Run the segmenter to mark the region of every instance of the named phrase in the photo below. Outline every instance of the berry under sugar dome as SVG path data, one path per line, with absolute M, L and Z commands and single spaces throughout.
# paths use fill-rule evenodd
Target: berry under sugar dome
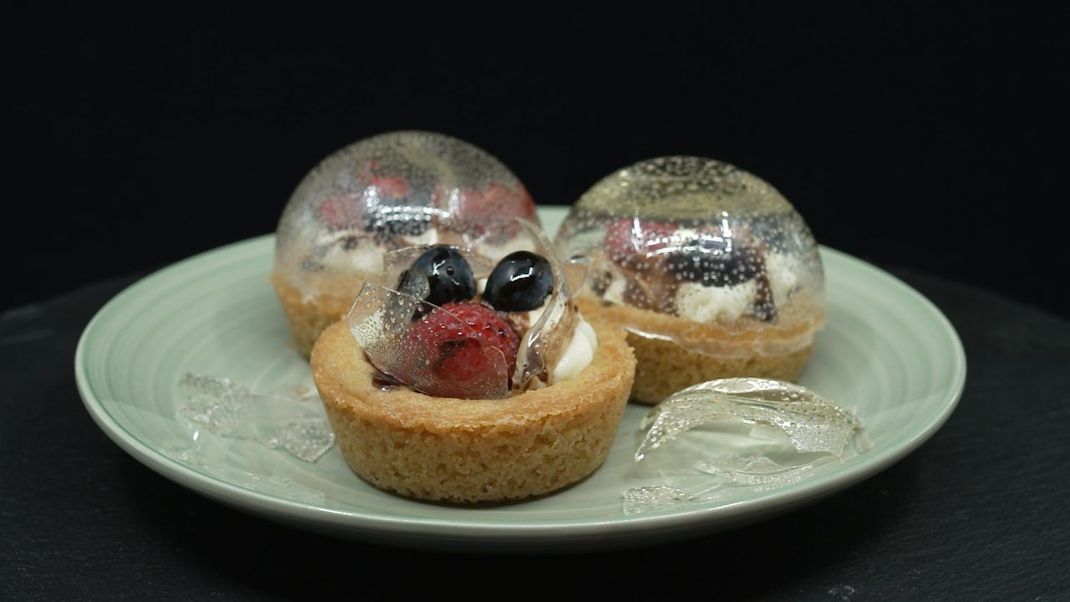
M 817 244 L 803 218 L 777 190 L 756 176 L 725 163 L 705 158 L 679 156 L 646 160 L 609 175 L 586 192 L 572 208 L 555 241 L 561 256 L 585 255 L 591 259 L 589 278 L 578 301 L 585 315 L 601 317 L 626 327 L 638 360 L 633 399 L 654 404 L 684 387 L 713 379 L 742 376 L 795 380 L 804 369 L 825 316 L 824 275 Z
M 307 358 L 315 340 L 326 327 L 342 317 L 362 285 L 367 281 L 378 282 L 383 272 L 383 253 L 407 247 L 440 243 L 466 245 L 481 243 L 483 251 L 495 260 L 513 250 L 512 239 L 517 233 L 515 217 L 537 222 L 534 203 L 519 179 L 495 157 L 466 142 L 433 132 L 407 131 L 388 133 L 361 140 L 330 155 L 305 176 L 288 201 L 279 222 L 272 282 L 288 318 L 298 351 Z

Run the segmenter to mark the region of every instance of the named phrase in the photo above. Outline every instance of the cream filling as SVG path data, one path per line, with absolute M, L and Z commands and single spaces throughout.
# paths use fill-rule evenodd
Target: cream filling
M 533 240 L 527 237 L 521 236 L 517 236 L 501 244 L 493 244 L 481 240 L 475 242 L 474 247 L 479 253 L 496 262 L 499 261 L 507 255 L 520 250 L 535 252 L 536 248 Z
M 597 348 L 597 337 L 592 327 L 582 316 L 577 315 L 576 323 L 569 342 L 553 369 L 549 371 L 549 385 L 573 378 L 592 362 Z M 527 323 L 531 325 L 536 324 L 549 305 L 548 301 L 541 306 L 527 312 Z M 552 329 L 556 323 L 552 320 L 548 320 L 542 327 L 544 331 Z M 558 314 L 556 318 L 560 319 L 562 314 Z
M 757 291 L 757 284 L 755 280 L 750 281 L 731 287 L 704 286 L 699 283 L 683 283 L 677 289 L 675 304 L 677 315 L 698 322 L 735 321 L 748 313 Z M 800 285 L 800 272 L 802 267 L 798 259 L 790 255 L 778 253 L 769 253 L 765 260 L 766 274 L 775 304 L 783 304 Z
M 324 265 L 334 271 L 346 273 L 355 272 L 366 274 L 380 274 L 383 270 L 383 250 L 373 243 L 370 238 L 362 238 L 357 241 L 357 248 L 346 250 L 341 241 L 350 234 L 344 233 L 335 234 L 322 234 L 317 238 L 315 246 L 326 248 L 326 252 L 317 260 Z
M 587 321 L 578 315 L 578 319 L 571 340 L 550 375 L 550 385 L 567 380 L 576 376 L 593 361 L 595 352 L 598 346 L 596 333 Z
M 698 283 L 682 283 L 678 286 L 674 301 L 677 315 L 698 322 L 722 320 L 732 321 L 738 319 L 747 313 L 757 291 L 756 281 L 752 280 L 733 287 L 706 287 Z M 782 304 L 800 289 L 805 269 L 800 259 L 792 255 L 780 253 L 769 253 L 766 257 L 766 273 L 775 304 Z M 626 304 L 624 296 L 627 286 L 627 275 L 613 274 L 601 298 L 616 304 Z
M 592 327 L 579 315 L 569 344 L 551 372 L 549 377 L 551 385 L 574 377 L 592 362 L 597 346 L 597 337 Z M 536 324 L 549 305 L 548 300 L 542 306 L 526 312 L 526 322 L 530 325 Z M 477 287 L 478 295 L 482 295 L 485 290 L 487 279 L 483 278 L 477 281 Z M 552 328 L 553 324 L 549 322 L 543 325 L 543 330 Z
M 437 230 L 434 228 L 428 228 L 423 234 L 416 236 L 407 235 L 402 238 L 411 246 L 432 245 L 437 244 L 439 239 Z
M 799 275 L 804 269 L 801 260 L 794 256 L 780 253 L 770 253 L 766 258 L 766 268 L 773 297 L 775 303 L 782 303 L 789 295 L 797 290 L 801 284 Z
M 721 319 L 729 321 L 737 320 L 747 312 L 757 288 L 756 283 L 752 280 L 736 286 L 728 287 L 703 286 L 699 283 L 686 283 L 679 286 L 675 302 L 678 315 L 697 322 L 709 322 Z
M 370 275 L 381 274 L 384 269 L 383 255 L 387 252 L 382 246 L 376 244 L 371 237 L 361 236 L 356 248 L 351 250 L 346 250 L 340 242 L 346 237 L 352 235 L 351 231 L 340 233 L 324 233 L 317 238 L 315 246 L 321 246 L 328 249 L 319 260 L 327 268 L 345 273 L 355 272 Z M 431 245 L 436 244 L 439 234 L 431 227 L 424 233 L 418 236 L 409 236 L 403 237 L 409 246 Z

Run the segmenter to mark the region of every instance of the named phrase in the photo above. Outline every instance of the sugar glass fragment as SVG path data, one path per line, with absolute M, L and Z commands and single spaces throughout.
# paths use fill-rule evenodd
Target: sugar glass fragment
M 178 413 L 191 425 L 191 445 L 182 451 L 180 456 L 192 460 L 197 456 L 202 430 L 227 438 L 255 441 L 272 449 L 281 449 L 303 461 L 314 462 L 334 446 L 334 435 L 317 399 L 305 397 L 296 399 L 274 394 L 269 395 L 257 394 L 227 378 L 187 373 L 178 385 L 188 401 L 178 408 Z
M 750 378 L 729 378 L 698 384 L 672 395 L 652 410 L 642 426 L 648 430 L 634 457 L 640 462 L 649 453 L 687 431 L 700 426 L 735 420 L 750 424 L 762 424 L 782 430 L 788 437 L 793 448 L 799 453 L 818 452 L 841 455 L 861 431 L 861 424 L 856 417 L 801 385 L 766 379 Z
M 718 499 L 742 488 L 758 491 L 770 490 L 803 480 L 825 465 L 840 461 L 848 454 L 868 449 L 859 418 L 805 387 L 780 381 L 754 378 L 731 378 L 701 383 L 674 394 L 653 409 L 641 426 L 646 432 L 635 453 L 635 460 L 658 473 L 661 483 L 630 488 L 624 492 L 624 509 L 626 513 L 654 511 L 685 503 Z M 696 487 L 695 474 L 702 477 Z
M 520 237 L 526 239 L 529 250 L 549 260 L 553 277 L 553 289 L 539 311 L 538 317 L 530 327 L 520 343 L 514 380 L 514 390 L 523 390 L 531 385 L 533 380 L 547 374 L 556 363 L 573 335 L 577 320 L 576 310 L 571 302 L 572 290 L 568 273 L 582 282 L 582 263 L 576 262 L 571 269 L 566 267 L 570 264 L 561 261 L 552 244 L 540 227 L 529 221 L 518 219 Z

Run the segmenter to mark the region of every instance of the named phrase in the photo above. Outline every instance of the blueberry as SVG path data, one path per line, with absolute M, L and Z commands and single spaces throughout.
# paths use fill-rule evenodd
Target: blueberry
M 467 301 L 476 295 L 476 283 L 468 262 L 455 248 L 445 245 L 436 245 L 429 248 L 416 259 L 410 268 L 403 272 L 396 287 L 398 291 L 412 295 L 430 303 L 440 306 L 453 301 Z
M 536 254 L 526 251 L 517 251 L 506 256 L 497 265 L 489 276 L 484 293 L 484 300 L 499 311 L 528 311 L 542 306 L 545 299 L 553 290 L 553 274 L 548 260 Z
M 753 247 L 738 244 L 730 245 L 728 241 L 718 238 L 705 238 L 694 240 L 684 245 L 677 251 L 667 256 L 667 270 L 679 280 L 698 282 L 705 286 L 727 287 L 742 284 L 758 276 L 763 270 L 763 262 L 760 252 Z

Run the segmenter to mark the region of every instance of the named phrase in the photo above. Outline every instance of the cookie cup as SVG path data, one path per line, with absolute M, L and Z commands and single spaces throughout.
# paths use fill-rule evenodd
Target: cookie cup
M 776 326 L 763 326 L 743 331 L 719 324 L 706 324 L 631 306 L 606 302 L 590 295 L 582 295 L 577 301 L 580 310 L 586 316 L 628 327 L 627 342 L 634 350 L 637 363 L 631 399 L 644 404 L 656 404 L 668 396 L 684 388 L 714 379 L 746 376 L 792 381 L 798 380 L 813 350 L 814 335 L 823 322 L 824 312 L 816 307 L 803 319 Z M 657 333 L 657 336 L 638 333 Z
M 296 349 L 303 358 L 309 359 L 315 342 L 327 327 L 342 319 L 351 306 L 353 298 L 365 281 L 359 277 L 335 276 L 336 283 L 333 289 L 345 291 L 349 294 L 306 293 L 278 273 L 274 273 L 271 278 L 272 284 L 287 319 Z
M 622 330 L 604 322 L 591 321 L 599 342 L 593 361 L 574 378 L 547 387 L 493 400 L 440 398 L 426 395 L 402 386 L 380 386 L 375 379 L 376 372 L 342 321 L 329 327 L 315 344 L 311 359 L 314 379 L 342 453 L 353 472 L 378 488 L 423 500 L 459 503 L 505 502 L 545 494 L 577 482 L 595 471 L 608 455 L 633 383 L 635 359 Z

